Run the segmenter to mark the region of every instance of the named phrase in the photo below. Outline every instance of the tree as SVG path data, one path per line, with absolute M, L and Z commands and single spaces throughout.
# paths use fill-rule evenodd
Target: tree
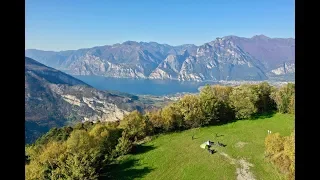
M 89 130 L 93 127 L 94 123 L 89 121 L 87 121 L 83 123 L 83 125 L 84 129 Z
M 46 144 L 47 145 L 35 146 L 27 148 L 27 154 L 31 157 L 31 161 L 30 162 L 26 167 L 26 179 L 57 179 L 57 177 L 63 177 L 63 173 L 62 175 L 61 172 L 62 165 L 64 161 L 64 153 L 66 152 L 66 148 L 64 144 L 61 142 L 60 142 L 53 141 Z
M 128 134 L 129 139 L 132 140 L 137 140 L 141 139 L 145 137 L 147 133 L 147 125 L 146 118 L 139 112 L 135 110 L 136 111 L 134 111 L 127 115 L 123 118 L 123 121 L 125 121 L 124 129 Z
M 26 179 L 97 179 L 100 171 L 112 157 L 118 143 L 118 140 L 121 136 L 121 130 L 101 123 L 97 125 L 93 125 L 93 127 L 88 133 L 88 130 L 82 130 L 76 129 L 71 132 L 69 138 L 65 141 L 55 140 L 59 133 L 54 133 L 51 139 L 44 144 L 37 144 L 26 146 L 26 155 L 28 158 L 29 163 L 26 164 Z M 66 131 L 65 127 L 51 131 L 54 132 L 58 132 L 61 130 Z
M 73 129 L 70 127 L 65 127 L 61 128 L 54 128 L 50 129 L 47 133 L 43 135 L 39 138 L 36 140 L 35 144 L 40 145 L 42 144 L 43 145 L 48 143 L 52 141 L 62 141 L 60 142 L 67 140 L 67 139 L 72 131 Z
M 232 92 L 233 88 L 234 87 L 227 86 L 216 85 L 212 86 L 212 89 L 214 96 L 218 98 L 218 100 L 225 102 L 228 102 L 229 100 L 230 93 Z
M 46 179 L 45 174 L 46 168 L 43 166 L 37 161 L 31 161 L 30 163 L 25 166 L 25 176 L 26 180 L 44 180 Z
M 95 141 L 97 141 L 98 142 L 101 149 L 101 154 L 102 152 L 105 156 L 105 158 L 109 158 L 107 157 L 112 154 L 112 152 L 115 148 L 118 142 L 118 140 L 121 136 L 121 130 L 113 127 L 106 123 L 101 123 L 94 126 L 89 133 L 89 135 L 93 137 Z
M 249 88 L 251 87 L 247 85 L 244 85 L 234 88 L 230 95 L 230 100 L 231 104 L 235 111 L 235 115 L 237 119 L 241 119 L 253 117 L 251 116 L 258 112 L 258 110 L 256 106 L 256 102 L 258 101 L 258 96 L 252 88 Z
M 66 157 L 64 169 L 60 171 L 64 173 L 62 174 L 69 179 L 98 179 L 98 172 L 102 166 L 102 159 L 103 155 L 97 141 L 84 130 L 76 130 L 72 132 L 69 138 L 65 143 L 67 148 Z
M 290 103 L 288 109 L 288 113 L 293 114 L 295 114 L 295 95 L 293 94 L 290 99 Z
M 183 118 L 181 113 L 180 112 L 179 108 L 177 108 L 175 104 L 171 104 L 171 105 L 164 107 L 161 112 L 161 118 L 163 122 L 163 127 L 165 131 L 169 131 L 176 130 L 183 128 Z
M 266 82 L 264 82 L 257 85 L 252 85 L 252 87 L 255 92 L 258 96 L 258 100 L 256 102 L 257 111 L 260 113 L 269 112 L 276 109 L 276 105 L 274 101 L 270 96 L 271 94 L 274 90 L 274 88 Z
M 201 106 L 203 114 L 205 119 L 212 124 L 218 119 L 218 105 L 219 103 L 217 98 L 211 86 L 207 85 L 200 91 L 200 102 L 199 102 Z
M 287 113 L 294 110 L 294 105 L 295 89 L 295 85 L 292 83 L 288 83 L 288 84 L 281 87 L 277 90 L 271 94 L 271 98 L 276 102 L 278 111 L 281 113 Z M 290 108 L 290 104 L 291 106 L 291 111 Z
M 125 130 L 122 134 L 121 138 L 120 138 L 115 150 L 116 154 L 116 156 L 121 156 L 129 153 L 130 152 L 131 152 L 133 145 L 132 141 L 129 138 Z
M 186 128 L 191 128 L 203 126 L 208 124 L 209 123 L 209 119 L 206 119 L 202 109 L 199 97 L 195 95 L 185 95 L 184 97 L 180 99 L 177 105 L 181 111 L 181 113 L 183 116 L 184 124 Z
M 214 96 L 218 99 L 218 103 L 216 104 L 217 108 L 217 114 L 219 123 L 220 122 L 227 122 L 235 119 L 235 113 L 232 107 L 231 108 L 230 98 L 229 98 L 233 88 L 228 86 L 214 85 L 212 88 Z
M 161 112 L 162 110 L 160 109 L 158 110 L 157 110 L 150 112 L 148 112 L 147 111 L 146 116 L 151 124 L 152 128 L 152 133 L 159 133 L 163 131 L 164 130 L 164 126 L 165 126 L 163 121 L 162 119 Z

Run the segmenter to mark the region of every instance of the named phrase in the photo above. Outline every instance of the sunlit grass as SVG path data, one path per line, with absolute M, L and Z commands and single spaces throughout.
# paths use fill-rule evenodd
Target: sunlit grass
M 236 179 L 236 165 L 231 164 L 227 159 L 220 155 L 221 151 L 227 154 L 232 158 L 237 159 L 244 159 L 255 166 L 250 168 L 256 179 L 271 180 L 280 179 L 284 179 L 284 176 L 278 173 L 274 166 L 265 160 L 264 155 L 264 140 L 267 134 L 267 130 L 271 130 L 273 133 L 278 132 L 282 135 L 286 136 L 292 132 L 294 125 L 294 116 L 286 114 L 275 114 L 271 117 L 263 117 L 253 120 L 241 120 L 231 123 L 225 125 L 206 127 L 198 129 L 193 129 L 181 132 L 162 135 L 140 147 L 135 155 L 128 155 L 122 158 L 119 165 L 112 168 L 112 176 L 116 179 L 140 179 L 161 180 L 188 179 L 192 180 L 197 179 L 225 179 L 229 180 Z M 200 148 L 200 144 L 208 140 L 218 141 L 228 146 L 222 147 L 213 146 L 217 153 L 211 154 L 207 151 Z M 241 148 L 235 146 L 239 142 L 247 143 Z M 120 165 L 127 162 L 132 162 L 124 166 Z M 191 140 L 194 133 L 195 139 Z M 215 137 L 216 133 L 221 136 Z

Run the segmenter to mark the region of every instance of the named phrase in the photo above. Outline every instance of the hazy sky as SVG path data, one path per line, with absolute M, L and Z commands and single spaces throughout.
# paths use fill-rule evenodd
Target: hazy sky
M 128 40 L 149 42 L 154 41 L 160 43 L 165 43 L 170 45 L 193 44 L 200 45 L 206 42 L 213 40 L 217 37 L 221 37 L 229 35 L 235 35 L 243 37 L 251 37 L 255 35 L 263 34 L 270 37 L 294 37 L 294 0 L 26 0 L 26 27 L 25 32 L 27 49 L 56 50 L 68 50 L 120 43 Z

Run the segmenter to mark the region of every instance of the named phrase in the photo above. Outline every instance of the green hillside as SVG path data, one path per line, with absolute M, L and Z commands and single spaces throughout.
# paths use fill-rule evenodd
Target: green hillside
M 219 126 L 204 127 L 199 129 L 191 129 L 183 132 L 161 135 L 149 142 L 137 147 L 135 154 L 126 155 L 121 158 L 119 164 L 110 167 L 111 175 L 114 179 L 148 179 L 152 180 L 161 179 L 191 179 L 213 179 L 217 180 L 224 179 L 237 179 L 237 171 L 241 171 L 242 176 L 247 175 L 245 178 L 250 179 L 251 172 L 251 179 L 262 179 L 267 180 L 284 179 L 284 176 L 280 174 L 272 164 L 266 161 L 264 157 L 265 146 L 264 142 L 267 135 L 267 130 L 271 130 L 273 133 L 278 132 L 284 136 L 290 135 L 294 127 L 294 115 L 286 114 L 276 114 L 252 120 L 243 120 Z M 218 151 L 211 155 L 207 150 L 201 149 L 199 145 L 208 140 L 216 141 L 218 141 L 228 146 L 224 147 L 213 145 L 213 149 Z M 248 163 L 254 165 L 246 170 Z M 193 133 L 195 139 L 192 140 Z
M 294 126 L 295 98 L 294 84 L 290 84 L 277 88 L 271 86 L 266 83 L 255 85 L 242 85 L 237 87 L 215 86 L 205 86 L 198 95 L 186 95 L 180 99 L 159 109 L 144 113 L 133 111 L 125 116 L 120 122 L 93 122 L 78 123 L 71 127 L 53 128 L 34 143 L 26 146 L 25 162 L 26 170 L 26 179 L 90 179 L 94 180 L 103 179 L 119 179 L 123 180 L 140 179 L 231 179 L 244 180 L 273 179 L 284 179 L 293 180 L 295 171 L 295 143 Z M 210 151 L 199 147 L 208 140 L 215 143 Z

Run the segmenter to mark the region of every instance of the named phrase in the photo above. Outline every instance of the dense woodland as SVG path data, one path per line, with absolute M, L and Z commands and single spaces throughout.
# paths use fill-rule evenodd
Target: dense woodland
M 255 118 L 262 114 L 278 112 L 283 113 L 290 113 L 294 114 L 295 108 L 295 85 L 290 83 L 279 88 L 274 87 L 265 82 L 257 85 L 243 85 L 235 87 L 222 86 L 218 85 L 204 87 L 198 95 L 187 95 L 175 102 L 166 106 L 161 109 L 143 114 L 135 110 L 129 114 L 120 122 L 99 122 L 94 124 L 89 122 L 80 123 L 72 127 L 54 128 L 40 138 L 34 143 L 26 146 L 26 179 L 68 179 L 72 180 L 81 179 L 98 179 L 100 173 L 108 173 L 108 165 L 114 162 L 118 157 L 134 151 L 135 145 L 142 141 L 146 138 L 157 134 L 184 130 L 199 127 L 222 124 L 238 120 L 250 118 Z M 266 150 L 266 158 L 278 167 L 280 172 L 287 174 L 290 179 L 294 178 L 294 134 L 284 138 L 277 133 L 267 135 L 265 140 Z

